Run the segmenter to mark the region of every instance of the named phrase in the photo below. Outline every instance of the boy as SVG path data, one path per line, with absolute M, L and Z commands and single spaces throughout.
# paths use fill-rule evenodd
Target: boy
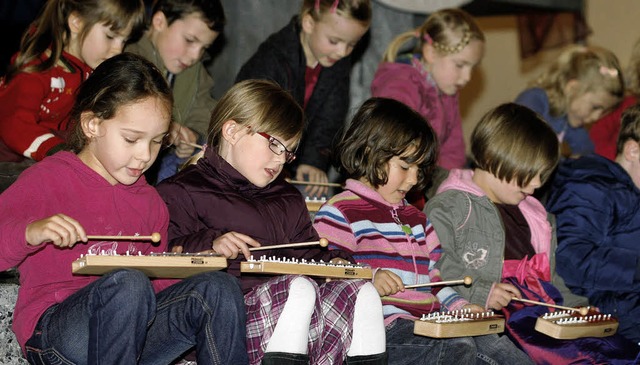
M 174 147 L 159 157 L 160 163 L 157 179 L 158 182 L 174 174 L 182 162 L 194 153 L 194 145 L 204 138 L 215 101 L 210 93 L 214 82 L 201 61 L 206 50 L 216 39 L 222 30 L 226 20 L 220 0 L 158 0 L 153 3 L 149 28 L 140 40 L 126 47 L 125 51 L 141 55 L 153 62 L 166 76 L 168 82 L 172 88 L 175 102 L 173 113 L 174 122 L 170 132 L 170 141 Z
M 558 230 L 557 270 L 574 293 L 585 296 L 604 313 L 615 314 L 619 320 L 618 333 L 635 342 L 640 342 L 640 245 L 640 189 L 640 105 L 633 105 L 622 114 L 615 161 L 594 155 L 583 157 L 577 160 L 568 160 L 560 166 L 553 182 L 547 209 L 557 216 Z

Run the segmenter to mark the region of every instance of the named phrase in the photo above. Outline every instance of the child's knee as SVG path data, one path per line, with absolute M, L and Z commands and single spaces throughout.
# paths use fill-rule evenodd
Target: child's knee
M 289 289 L 289 296 L 286 302 L 295 301 L 299 309 L 308 308 L 312 310 L 315 305 L 316 297 L 316 286 L 308 278 L 304 277 L 297 277 L 292 280 Z

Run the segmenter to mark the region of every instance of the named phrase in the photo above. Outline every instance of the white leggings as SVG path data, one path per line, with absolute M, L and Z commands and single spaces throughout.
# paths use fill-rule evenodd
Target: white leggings
M 288 298 L 267 346 L 266 352 L 280 352 L 306 354 L 309 328 L 316 298 L 316 292 L 314 287 L 308 280 L 298 278 L 293 280 L 290 286 Z M 348 352 L 348 356 L 359 356 L 384 353 L 386 344 L 381 302 L 377 292 L 371 283 L 367 283 L 359 289 L 356 299 L 354 311 L 352 342 Z

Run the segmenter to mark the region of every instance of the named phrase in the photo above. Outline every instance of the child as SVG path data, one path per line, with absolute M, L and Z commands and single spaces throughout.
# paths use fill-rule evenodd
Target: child
M 165 75 L 173 90 L 175 103 L 173 113 L 174 123 L 172 124 L 170 141 L 174 148 L 162 153 L 157 173 L 158 182 L 176 173 L 181 164 L 195 152 L 194 144 L 203 143 L 210 115 L 215 102 L 210 93 L 213 86 L 213 80 L 201 61 L 206 51 L 222 31 L 225 23 L 225 14 L 220 0 L 156 0 L 152 6 L 150 23 L 147 31 L 139 41 L 126 47 L 126 51 L 142 55 L 156 65 Z
M 139 56 L 124 53 L 103 62 L 79 89 L 70 119 L 75 125 L 69 144 L 75 153 L 61 151 L 26 170 L 0 198 L 0 271 L 17 265 L 20 272 L 20 289 L 12 327 L 27 359 L 33 364 L 167 364 L 195 345 L 200 363 L 247 364 L 242 296 L 237 283 L 227 274 L 214 272 L 197 275 L 180 281 L 156 280 L 152 282 L 139 271 L 128 269 L 115 270 L 101 277 L 72 275 L 70 264 L 84 254 L 106 252 L 110 254 L 144 254 L 167 251 L 168 212 L 157 192 L 147 184 L 142 174 L 154 161 L 169 128 L 172 104 L 171 92 L 163 77 L 153 65 Z M 136 235 L 160 232 L 162 239 L 157 246 L 138 241 L 107 241 L 89 242 L 87 235 Z
M 483 117 L 471 135 L 471 150 L 476 167 L 472 170 L 452 170 L 435 197 L 427 202 L 426 211 L 440 240 L 444 252 L 440 261 L 436 264 L 445 280 L 469 276 L 473 277 L 473 285 L 469 287 L 455 286 L 456 290 L 469 301 L 497 310 L 503 310 L 507 318 L 507 334 L 537 363 L 563 364 L 568 363 L 608 363 L 629 359 L 619 336 L 602 339 L 555 340 L 534 330 L 536 320 L 550 309 L 544 306 L 528 306 L 510 300 L 524 298 L 554 304 L 563 304 L 573 307 L 586 304 L 586 299 L 571 294 L 555 271 L 556 239 L 551 219 L 540 202 L 532 196 L 534 190 L 543 184 L 559 161 L 559 143 L 554 131 L 535 112 L 518 104 L 508 103 L 494 108 Z
M 624 75 L 626 91 L 627 92 L 623 100 L 615 110 L 599 119 L 589 130 L 589 138 L 593 141 L 595 152 L 596 153 L 609 159 L 615 162 L 617 155 L 617 142 L 620 129 L 620 122 L 622 113 L 629 107 L 633 105 L 639 100 L 640 90 L 640 39 L 634 44 L 628 66 Z
M 372 285 L 362 280 L 334 280 L 318 286 L 315 281 L 300 275 L 279 276 L 274 278 L 240 273 L 240 255 L 247 259 L 251 256 L 250 247 L 297 242 L 318 241 L 318 236 L 311 223 L 304 200 L 299 191 L 280 176 L 285 163 L 293 161 L 295 148 L 300 139 L 304 124 L 303 111 L 287 91 L 267 80 L 246 80 L 235 85 L 220 99 L 213 112 L 204 157 L 158 186 L 158 190 L 167 204 L 171 217 L 169 231 L 170 246 L 177 251 L 198 252 L 210 249 L 229 258 L 228 272 L 238 277 L 244 290 L 247 313 L 247 343 L 251 364 L 337 364 L 342 363 L 385 364 L 384 333 L 380 300 Z M 353 261 L 345 252 L 316 248 L 288 249 L 264 250 L 261 254 L 286 258 L 331 261 Z
M 291 93 L 295 99 L 304 108 L 307 124 L 297 155 L 296 163 L 291 165 L 289 172 L 299 181 L 305 180 L 318 183 L 328 183 L 329 158 L 333 142 L 344 123 L 348 111 L 351 61 L 349 56 L 358 42 L 369 28 L 371 17 L 371 7 L 370 0 L 303 0 L 301 11 L 286 27 L 271 36 L 260 46 L 255 54 L 243 65 L 236 78 L 236 82 L 248 79 L 268 79 L 276 82 Z M 327 187 L 316 185 L 307 185 L 304 192 L 310 197 L 326 195 L 328 191 Z
M 558 224 L 558 272 L 575 293 L 586 296 L 605 313 L 615 313 L 619 320 L 618 332 L 636 343 L 640 343 L 640 310 L 638 258 L 640 254 L 637 243 L 640 238 L 640 190 L 640 105 L 635 105 L 628 108 L 622 115 L 616 158 L 614 162 L 594 155 L 561 164 L 554 180 L 547 208 L 556 215 Z
M 561 144 L 564 157 L 576 157 L 594 152 L 594 147 L 584 126 L 591 124 L 616 106 L 622 99 L 624 92 L 624 85 L 618 61 L 613 53 L 605 49 L 595 47 L 571 46 L 565 50 L 533 84 L 531 88 L 525 90 L 516 98 L 515 102 L 528 107 L 539 114 L 553 128 Z
M 0 178 L 0 192 L 10 185 L 25 168 L 49 155 L 65 148 L 64 140 L 68 124 L 68 115 L 73 104 L 75 90 L 102 61 L 121 52 L 130 35 L 136 35 L 143 24 L 144 6 L 141 0 L 130 1 L 124 0 L 51 0 L 46 2 L 40 15 L 23 35 L 19 52 L 15 55 L 4 79 L 0 79 L 0 130 L 0 170 L 4 172 Z
M 416 29 L 401 34 L 392 41 L 385 52 L 383 61 L 378 68 L 371 86 L 372 95 L 376 97 L 389 97 L 400 101 L 417 111 L 426 119 L 435 131 L 440 143 L 440 150 L 437 165 L 445 169 L 465 167 L 466 159 L 458 97 L 460 89 L 470 81 L 473 68 L 479 64 L 484 54 L 484 35 L 472 17 L 463 10 L 453 8 L 440 10 L 430 15 L 424 23 Z M 403 45 L 411 40 L 415 45 L 408 53 L 399 53 Z
M 386 337 L 389 364 L 431 364 L 435 359 L 445 358 L 437 363 L 462 364 L 489 363 L 494 364 L 527 364 L 531 361 L 505 337 L 494 335 L 448 339 L 434 339 L 413 334 L 413 324 L 416 317 L 444 308 L 454 310 L 465 308 L 482 309 L 467 302 L 451 288 L 408 290 L 405 285 L 440 281 L 440 273 L 434 266 L 440 256 L 440 246 L 426 215 L 405 201 L 405 195 L 414 186 L 422 186 L 436 162 L 438 146 L 435 133 L 420 114 L 398 101 L 382 98 L 371 98 L 363 104 L 355 116 L 338 147 L 342 165 L 347 175 L 346 190 L 330 199 L 316 214 L 314 225 L 319 234 L 329 240 L 332 248 L 350 252 L 358 262 L 370 264 L 376 270 L 373 283 L 382 299 L 387 328 Z

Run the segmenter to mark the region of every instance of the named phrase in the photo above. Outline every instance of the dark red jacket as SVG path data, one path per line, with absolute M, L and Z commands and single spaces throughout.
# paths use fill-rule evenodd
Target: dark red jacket
M 259 188 L 251 183 L 214 151 L 207 150 L 204 157 L 199 160 L 197 164 L 189 167 L 158 185 L 157 189 L 167 205 L 170 213 L 170 221 L 168 233 L 169 247 L 183 246 L 185 252 L 200 252 L 211 248 L 214 239 L 228 232 L 233 231 L 245 234 L 257 240 L 262 246 L 289 243 L 316 241 L 319 237 L 313 226 L 303 197 L 297 189 L 285 181 L 281 176 L 264 188 Z M 310 248 L 282 249 L 259 251 L 259 255 L 319 260 L 327 261 L 335 257 L 342 257 L 354 262 L 351 256 L 344 252 L 312 247 Z M 240 262 L 246 260 L 241 254 L 237 259 L 228 261 L 228 273 L 240 278 L 243 291 L 248 292 L 251 288 L 268 280 L 270 276 L 262 275 L 258 276 L 240 275 Z

